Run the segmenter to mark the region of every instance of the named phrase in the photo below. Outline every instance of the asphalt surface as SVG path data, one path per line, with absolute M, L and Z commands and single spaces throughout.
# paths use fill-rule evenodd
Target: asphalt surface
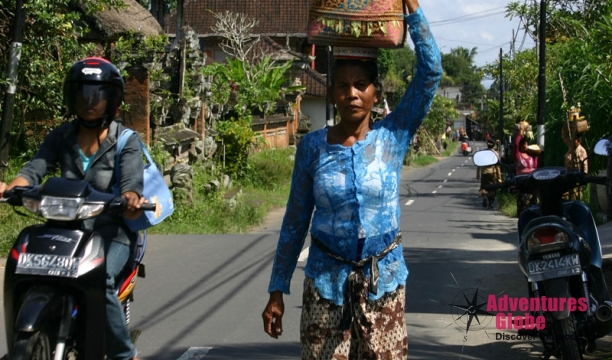
M 425 168 L 407 168 L 403 171 L 400 194 L 404 255 L 410 271 L 407 286 L 406 318 L 409 336 L 409 359 L 537 359 L 541 349 L 538 341 L 497 340 L 498 333 L 516 334 L 516 330 L 498 330 L 493 317 L 484 315 L 468 323 L 468 317 L 457 312 L 457 307 L 474 298 L 486 302 L 488 295 L 518 297 L 526 297 L 526 284 L 516 262 L 516 222 L 496 211 L 483 209 L 476 194 L 478 186 L 471 158 L 455 154 Z M 292 294 L 285 297 L 284 335 L 278 340 L 269 338 L 262 330 L 260 315 L 267 301 L 266 289 L 284 209 L 277 209 L 269 213 L 264 224 L 253 228 L 249 234 L 223 235 L 150 236 L 146 255 L 147 277 L 140 280 L 136 291 L 131 326 L 143 332 L 137 344 L 141 360 L 299 359 L 299 321 L 304 262 L 308 249 L 308 239 L 291 284 Z M 605 258 L 612 258 L 612 222 L 599 228 Z M 612 340 L 607 336 L 598 341 L 598 348 L 605 352 L 611 350 Z M 587 359 L 612 359 L 606 352 Z M 6 344 L 0 340 L 0 354 L 6 353 Z M 4 338 L 4 329 L 0 326 L 0 337 Z

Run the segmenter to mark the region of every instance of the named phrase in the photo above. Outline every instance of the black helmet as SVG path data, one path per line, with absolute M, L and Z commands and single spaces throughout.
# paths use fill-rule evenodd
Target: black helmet
M 102 127 L 117 114 L 124 95 L 124 83 L 121 75 L 117 67 L 105 59 L 97 57 L 88 57 L 73 64 L 69 70 L 64 83 L 64 103 L 68 111 L 68 115 L 76 115 L 84 126 L 91 128 Z M 94 120 L 84 121 L 77 112 L 79 106 L 85 106 L 97 103 L 102 100 L 106 100 L 107 104 L 102 115 Z

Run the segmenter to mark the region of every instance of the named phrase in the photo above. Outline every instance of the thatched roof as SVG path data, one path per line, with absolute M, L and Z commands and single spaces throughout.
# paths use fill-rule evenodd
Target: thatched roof
M 121 10 L 111 9 L 96 13 L 89 17 L 88 21 L 91 25 L 91 32 L 85 35 L 83 39 L 96 39 L 115 40 L 130 30 L 148 36 L 157 36 L 164 33 L 162 28 L 152 14 L 135 0 L 122 0 L 127 7 Z

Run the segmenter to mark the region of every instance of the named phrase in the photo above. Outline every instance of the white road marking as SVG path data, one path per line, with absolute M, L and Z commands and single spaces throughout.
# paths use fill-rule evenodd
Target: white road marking
M 449 172 L 447 176 L 451 176 L 452 175 L 452 171 L 450 174 Z
M 437 192 L 437 191 L 433 191 L 432 194 L 438 193 Z
M 457 169 L 453 169 L 452 172 L 455 172 L 456 170 Z
M 301 251 L 301 252 L 298 259 L 298 262 L 302 262 L 307 260 L 309 253 L 309 247 L 308 247 Z
M 180 360 L 198 360 L 203 359 L 212 347 L 191 347 L 182 355 L 177 359 Z
M 408 206 L 410 206 L 413 202 L 414 204 L 414 200 L 411 200 L 407 201 L 405 205 Z
M 449 179 L 446 179 L 442 182 L 446 183 L 448 180 Z
M 442 185 L 439 185 L 438 188 L 442 188 Z

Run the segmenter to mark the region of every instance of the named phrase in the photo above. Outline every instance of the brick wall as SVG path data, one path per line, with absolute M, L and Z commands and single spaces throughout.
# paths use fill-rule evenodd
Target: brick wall
M 149 79 L 147 69 L 139 67 L 127 68 L 128 75 L 125 79 L 125 88 L 124 103 L 129 105 L 129 110 L 121 113 L 125 125 L 139 133 L 144 143 L 149 144 L 151 140 L 149 96 Z

